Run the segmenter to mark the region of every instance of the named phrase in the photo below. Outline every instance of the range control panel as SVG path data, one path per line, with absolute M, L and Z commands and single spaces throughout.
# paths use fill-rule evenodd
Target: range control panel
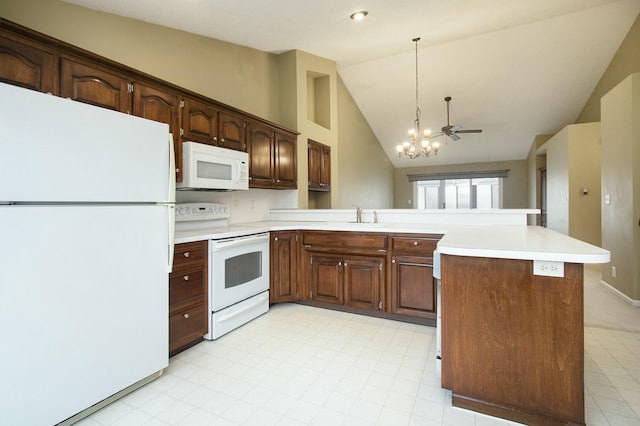
M 216 203 L 181 203 L 176 205 L 176 222 L 195 221 L 226 219 L 230 217 L 229 209 L 228 205 Z

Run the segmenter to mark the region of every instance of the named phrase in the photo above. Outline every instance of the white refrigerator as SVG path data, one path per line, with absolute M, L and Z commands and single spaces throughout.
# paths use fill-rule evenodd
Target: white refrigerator
M 172 265 L 174 212 L 174 180 L 173 150 L 167 125 L 45 94 L 0 83 L 0 282 L 0 423 L 10 425 L 49 425 L 77 419 L 76 415 L 95 404 L 99 405 L 158 376 L 168 364 L 168 273 Z

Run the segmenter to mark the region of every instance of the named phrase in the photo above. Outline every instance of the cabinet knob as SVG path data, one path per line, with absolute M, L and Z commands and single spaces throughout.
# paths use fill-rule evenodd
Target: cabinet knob
M 217 141 L 217 136 L 214 136 L 213 139 L 213 141 Z
M 190 253 L 188 252 L 186 252 L 182 255 L 186 258 L 189 258 L 190 257 Z
M 186 313 L 182 316 L 186 319 L 188 319 L 190 317 L 188 313 Z
M 225 138 L 221 138 L 220 141 L 222 143 L 226 142 L 225 141 Z
M 189 281 L 190 277 L 189 275 L 186 275 L 183 277 L 184 281 Z
M 418 242 L 416 241 L 414 241 L 413 245 L 416 246 L 418 245 Z
M 279 241 L 278 237 L 276 237 L 275 236 L 274 241 L 278 242 L 276 241 Z
M 395 258 L 394 260 L 393 258 L 392 263 L 395 264 L 396 262 Z
M 338 266 L 342 266 L 342 262 L 338 262 Z
M 179 174 L 180 172 L 180 168 L 176 168 L 176 173 Z

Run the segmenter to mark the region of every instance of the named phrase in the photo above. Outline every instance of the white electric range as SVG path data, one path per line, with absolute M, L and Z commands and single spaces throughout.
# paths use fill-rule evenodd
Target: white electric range
M 228 225 L 230 215 L 228 206 L 216 203 L 185 203 L 176 205 L 176 242 L 208 240 L 209 312 L 209 327 L 205 339 L 214 340 L 268 311 L 269 305 L 269 234 L 267 228 Z

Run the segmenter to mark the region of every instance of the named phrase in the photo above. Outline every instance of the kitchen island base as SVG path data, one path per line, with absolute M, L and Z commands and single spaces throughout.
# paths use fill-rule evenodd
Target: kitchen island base
M 584 425 L 584 339 L 583 316 L 583 264 L 564 263 L 564 277 L 533 276 L 533 261 L 446 255 L 442 256 L 442 388 L 452 389 L 452 402 L 455 406 L 528 424 L 550 425 L 559 424 Z

